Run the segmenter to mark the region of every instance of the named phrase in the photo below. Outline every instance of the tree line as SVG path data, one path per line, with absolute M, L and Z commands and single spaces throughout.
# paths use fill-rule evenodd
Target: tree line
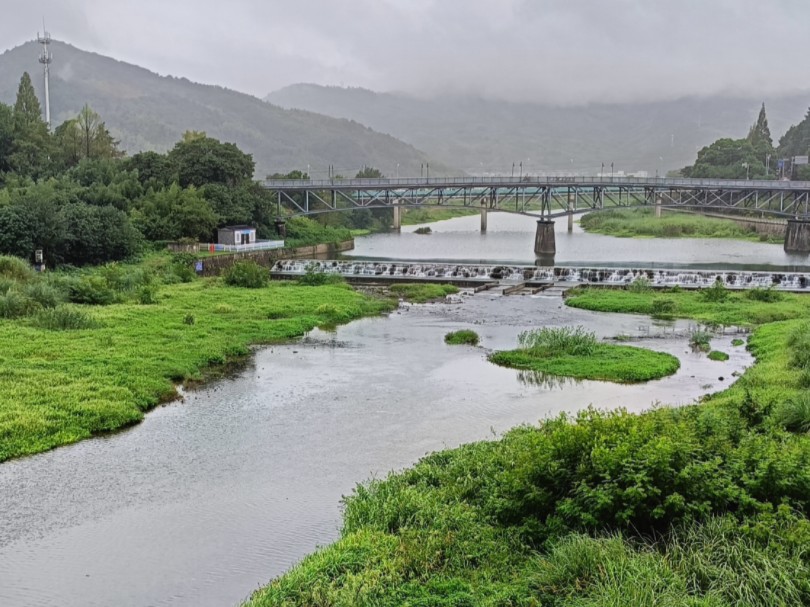
M 684 177 L 732 179 L 778 179 L 782 178 L 803 180 L 810 179 L 810 167 L 789 162 L 780 167 L 780 159 L 791 159 L 796 156 L 804 156 L 810 154 L 810 109 L 802 122 L 791 127 L 781 138 L 778 146 L 774 146 L 768 123 L 765 106 L 763 102 L 756 122 L 752 125 L 747 136 L 741 139 L 722 138 L 703 148 L 698 153 L 695 164 L 683 168 L 680 172 Z
M 279 211 L 275 199 L 253 179 L 255 167 L 253 158 L 232 143 L 224 143 L 197 131 L 188 131 L 167 154 L 148 151 L 126 156 L 100 116 L 87 105 L 75 116 L 50 131 L 42 116 L 42 110 L 27 72 L 21 78 L 14 106 L 0 103 L 0 253 L 31 259 L 35 250 L 42 250 L 47 265 L 88 265 L 129 258 L 156 243 L 186 239 L 212 242 L 219 226 L 247 223 L 256 227 L 259 239 L 275 237 L 274 219 Z M 289 241 L 298 244 L 349 238 L 348 228 L 370 228 L 386 224 L 385 212 L 363 211 L 344 217 L 295 218 L 288 223 Z M 376 169 L 364 169 L 357 176 L 382 176 Z M 306 174 L 296 170 L 282 177 L 307 178 Z

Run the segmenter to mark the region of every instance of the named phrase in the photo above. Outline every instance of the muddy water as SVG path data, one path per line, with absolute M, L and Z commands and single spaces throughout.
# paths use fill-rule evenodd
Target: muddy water
M 593 404 L 639 411 L 658 401 L 681 405 L 727 385 L 733 374 L 752 362 L 743 348 L 730 347 L 731 336 L 716 339 L 714 346 L 733 355 L 727 363 L 712 362 L 688 351 L 686 336 L 645 339 L 640 344 L 680 356 L 683 368 L 674 376 L 639 387 L 594 382 L 533 384 L 522 381 L 519 372 L 494 366 L 485 360 L 486 349 L 513 348 L 518 332 L 535 326 L 581 324 L 602 336 L 668 334 L 685 331 L 689 323 L 657 325 L 642 317 L 599 314 L 565 308 L 559 297 L 476 295 L 459 303 L 407 307 L 386 318 L 363 319 L 330 333 L 316 332 L 298 344 L 259 350 L 251 364 L 234 378 L 222 381 L 150 413 L 144 422 L 128 431 L 0 465 L 0 606 L 220 606 L 237 604 L 258 586 L 281 573 L 306 554 L 336 538 L 340 520 L 339 500 L 359 481 L 405 467 L 430 451 L 491 437 L 514 426 Z M 445 346 L 444 333 L 469 327 L 481 333 L 483 348 Z

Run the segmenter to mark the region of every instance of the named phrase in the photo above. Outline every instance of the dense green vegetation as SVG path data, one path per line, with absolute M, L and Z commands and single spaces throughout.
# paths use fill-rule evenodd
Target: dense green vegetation
M 794 318 L 757 327 L 748 344 L 757 361 L 732 387 L 693 406 L 657 408 L 640 415 L 589 410 L 511 431 L 498 441 L 476 443 L 430 455 L 410 469 L 361 486 L 347 499 L 341 538 L 259 591 L 247 602 L 251 607 L 309 605 L 454 605 L 593 607 L 606 605 L 696 607 L 798 605 L 810 603 L 810 522 L 806 516 L 810 503 L 810 403 L 806 390 L 810 383 L 810 302 L 791 296 L 770 304 L 731 294 L 721 303 L 708 302 L 698 293 L 671 293 L 681 315 L 691 312 L 719 322 L 729 316 L 729 305 L 738 319 L 757 318 L 762 304 L 774 307 L 774 315 Z M 657 293 L 621 291 L 624 301 L 612 291 L 586 289 L 578 293 L 580 307 L 649 310 Z M 592 347 L 581 336 L 572 341 L 578 347 Z
M 690 318 L 707 323 L 730 326 L 753 326 L 783 320 L 795 319 L 810 315 L 810 299 L 798 294 L 780 293 L 783 297 L 777 302 L 759 301 L 750 297 L 747 291 L 733 291 L 722 289 L 725 294 L 722 301 L 711 301 L 705 296 L 717 287 L 699 290 L 662 290 L 666 299 L 673 302 L 672 315 L 679 318 Z M 635 313 L 649 315 L 653 314 L 656 299 L 662 297 L 659 291 L 635 292 L 628 289 L 575 288 L 568 291 L 566 303 L 573 307 L 605 312 Z
M 42 451 L 140 421 L 146 410 L 175 395 L 175 383 L 203 379 L 212 365 L 221 365 L 248 354 L 250 344 L 282 342 L 301 335 L 317 326 L 330 326 L 394 308 L 391 301 L 368 298 L 343 285 L 326 285 L 315 288 L 288 283 L 265 284 L 266 269 L 239 263 L 227 279 L 195 279 L 186 260 L 161 255 L 138 265 L 109 264 L 94 270 L 36 275 L 21 261 L 0 257 L 0 340 L 4 345 L 0 358 L 0 460 Z
M 459 330 L 453 332 L 447 333 L 444 338 L 445 343 L 452 345 L 468 345 L 477 346 L 480 340 L 479 336 L 475 331 L 469 330 Z
M 472 208 L 435 207 L 414 208 L 404 208 L 401 219 L 401 225 L 412 225 L 435 222 L 454 218 L 478 214 L 479 210 Z
M 407 301 L 415 303 L 426 303 L 432 301 L 444 299 L 447 295 L 459 293 L 458 287 L 448 284 L 422 283 L 402 283 L 390 285 L 388 288 L 390 292 Z
M 753 231 L 730 220 L 691 214 L 666 212 L 656 219 L 653 209 L 613 209 L 596 213 L 590 213 L 582 217 L 580 223 L 585 231 L 619 237 L 698 238 L 728 238 L 746 240 L 763 240 L 760 236 Z M 781 238 L 774 240 L 781 242 Z
M 717 361 L 721 362 L 729 360 L 729 355 L 724 352 L 716 350 L 712 350 L 707 356 L 710 360 Z
M 499 365 L 518 369 L 539 372 L 547 375 L 580 379 L 601 380 L 623 383 L 645 382 L 675 373 L 680 365 L 677 358 L 668 354 L 641 348 L 600 343 L 594 333 L 586 331 L 582 327 L 544 328 L 521 333 L 519 337 L 519 346 L 517 350 L 496 352 L 489 356 L 490 361 Z

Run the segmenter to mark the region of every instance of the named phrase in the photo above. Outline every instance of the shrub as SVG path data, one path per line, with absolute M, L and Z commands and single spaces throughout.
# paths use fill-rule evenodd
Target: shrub
M 667 298 L 655 298 L 651 304 L 651 311 L 653 316 L 661 318 L 662 317 L 671 317 L 674 313 L 676 309 L 676 303 L 674 300 Z
M 581 325 L 575 328 L 567 327 L 557 328 L 545 327 L 533 330 L 521 332 L 518 337 L 519 346 L 523 349 L 535 352 L 542 355 L 571 355 L 580 356 L 593 354 L 598 344 L 595 333 L 585 330 Z
M 65 301 L 66 297 L 65 293 L 54 285 L 46 283 L 42 281 L 36 281 L 28 284 L 24 287 L 23 292 L 27 297 L 36 302 L 44 308 L 54 308 Z
M 794 330 L 788 337 L 787 344 L 791 352 L 790 364 L 793 368 L 806 370 L 810 371 L 810 325 L 805 324 Z
M 476 346 L 479 342 L 479 336 L 475 331 L 469 330 L 460 330 L 452 332 L 446 334 L 444 338 L 445 343 L 452 345 L 469 345 Z
M 268 285 L 269 279 L 269 273 L 267 269 L 252 261 L 238 261 L 225 271 L 224 276 L 224 280 L 227 285 L 247 288 L 262 288 Z
M 13 280 L 22 282 L 30 280 L 35 277 L 35 272 L 28 262 L 20 258 L 6 255 L 0 255 L 0 275 Z
M 116 296 L 114 292 L 103 277 L 94 275 L 87 275 L 69 282 L 69 300 L 74 303 L 96 305 L 109 305 L 115 302 Z
M 214 312 L 218 314 L 229 314 L 235 311 L 234 307 L 228 304 L 219 304 L 214 307 Z
M 138 294 L 138 302 L 143 305 L 149 305 L 156 304 L 158 301 L 157 295 L 158 291 L 154 285 L 144 285 L 140 290 Z
M 797 432 L 810 432 L 810 395 L 805 392 L 791 400 L 779 404 L 774 411 L 773 416 L 776 421 L 787 430 Z
M 8 290 L 5 295 L 0 295 L 0 318 L 5 318 L 9 319 L 22 317 L 30 314 L 39 307 L 34 301 L 15 290 Z
M 772 287 L 767 288 L 757 288 L 751 289 L 746 292 L 746 297 L 754 301 L 769 302 L 769 303 L 781 301 L 784 299 L 784 294 L 776 290 Z
M 416 229 L 414 231 L 415 234 L 424 235 L 430 234 L 432 233 L 432 229 L 428 226 L 424 226 Z
M 732 346 L 738 347 L 744 345 L 745 343 L 746 342 L 742 339 L 736 338 L 731 341 Z
M 718 303 L 725 301 L 728 295 L 728 290 L 720 279 L 717 279 L 712 286 L 701 290 L 700 293 L 704 301 Z
M 316 264 L 309 264 L 305 270 L 305 274 L 298 278 L 298 283 L 305 286 L 320 286 L 328 284 L 339 284 L 345 282 L 344 278 L 338 274 L 325 273 L 322 268 Z
M 184 324 L 189 325 L 194 325 L 196 321 L 195 316 L 189 313 L 185 315 L 183 320 Z
M 60 306 L 55 308 L 42 310 L 34 316 L 32 324 L 40 328 L 51 330 L 72 330 L 93 329 L 98 328 L 102 325 L 86 312 L 66 306 Z
M 721 351 L 713 350 L 707 355 L 710 360 L 722 362 L 729 360 L 730 356 L 726 353 Z
M 695 330 L 690 337 L 690 343 L 691 347 L 697 350 L 706 351 L 710 350 L 710 344 L 712 336 L 710 332 L 699 330 Z
M 646 277 L 639 277 L 627 286 L 627 290 L 634 293 L 646 293 L 652 290 L 652 284 L 650 280 Z

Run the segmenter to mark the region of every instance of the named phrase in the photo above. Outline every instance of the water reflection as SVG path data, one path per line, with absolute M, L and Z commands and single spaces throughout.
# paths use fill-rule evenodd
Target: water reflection
M 524 385 L 540 387 L 546 389 L 561 389 L 567 386 L 574 386 L 582 384 L 582 380 L 573 378 L 549 374 L 541 371 L 531 370 L 520 370 L 517 374 L 518 381 Z

